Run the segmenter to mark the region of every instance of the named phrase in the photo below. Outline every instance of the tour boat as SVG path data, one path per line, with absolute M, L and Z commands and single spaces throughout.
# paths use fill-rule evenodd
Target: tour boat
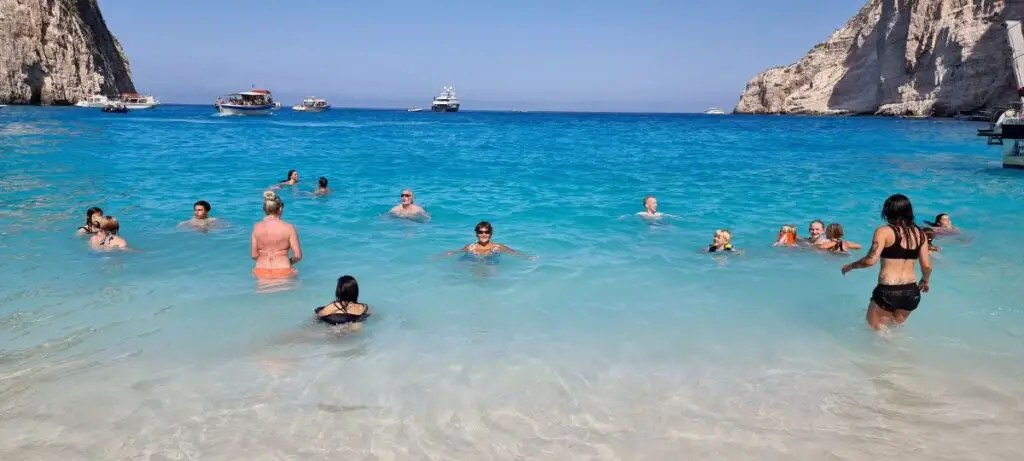
M 432 112 L 458 112 L 460 107 L 460 102 L 452 86 L 444 86 L 441 94 L 434 98 L 431 108 Z
M 215 105 L 219 113 L 227 115 L 270 115 L 275 106 L 271 92 L 269 90 L 253 88 L 247 91 L 221 96 L 216 100 Z
M 1024 102 L 1014 102 L 1004 111 L 1000 112 L 997 119 L 991 123 L 990 128 L 977 130 L 979 136 L 987 137 L 987 144 L 1002 146 L 1002 164 L 1004 168 L 1024 169 L 1024 119 L 1022 119 L 1022 110 L 1024 110 Z M 1020 88 L 1021 93 L 1024 94 L 1024 88 Z
M 407 112 L 419 112 L 423 111 L 423 109 L 418 107 L 415 107 L 407 109 Z
M 145 109 L 149 109 L 161 104 L 155 97 L 148 95 L 143 95 L 135 93 L 123 93 L 121 96 L 121 100 L 127 108 L 132 110 Z
M 110 100 L 107 96 L 100 94 L 94 94 L 83 100 L 81 100 L 75 103 L 75 107 L 92 108 L 101 108 L 105 106 Z
M 292 108 L 293 111 L 310 112 L 323 112 L 329 109 L 330 105 L 327 100 L 321 99 L 312 96 L 303 100 L 301 104 L 294 105 Z
M 704 114 L 713 115 L 722 115 L 726 113 L 721 109 L 712 107 L 704 111 Z

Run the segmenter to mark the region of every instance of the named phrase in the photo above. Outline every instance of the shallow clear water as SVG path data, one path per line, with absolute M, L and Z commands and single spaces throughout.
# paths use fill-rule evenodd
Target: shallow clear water
M 9 107 L 0 112 L 0 272 L 0 459 L 312 459 L 330 452 L 365 459 L 880 459 L 1019 459 L 1024 453 L 1024 366 L 1023 245 L 1024 174 L 1000 169 L 998 153 L 973 136 L 975 124 L 895 119 L 584 114 L 420 113 L 339 110 L 324 114 L 277 113 L 267 118 L 216 117 L 208 107 L 172 106 L 115 116 L 88 109 Z M 886 340 L 869 331 L 863 319 L 876 271 L 838 272 L 847 258 L 770 247 L 779 226 L 790 221 L 803 230 L 812 218 L 845 224 L 849 240 L 867 244 L 883 200 L 894 191 L 910 195 L 922 219 L 946 210 L 970 238 L 942 239 L 931 291 L 906 325 Z M 249 273 L 248 232 L 261 216 L 261 191 L 293 168 L 300 172 L 302 185 L 282 192 L 286 219 L 297 225 L 306 254 L 299 281 L 285 290 L 260 291 Z M 308 323 L 313 308 L 329 301 L 341 274 L 353 274 L 376 312 L 361 333 L 338 338 Z M 120 219 L 122 234 L 138 252 L 97 255 L 73 232 L 94 204 Z M 496 240 L 541 259 L 501 258 L 494 264 L 435 256 L 474 240 L 473 227 L 482 218 L 494 223 Z M 174 227 L 200 198 L 232 225 L 206 234 Z M 407 186 L 435 218 L 424 224 L 383 218 Z M 715 257 L 700 253 L 718 227 L 730 227 L 743 254 Z M 649 192 L 658 196 L 661 210 L 683 218 L 653 226 L 630 216 Z M 324 199 L 305 195 L 323 174 L 335 192 Z

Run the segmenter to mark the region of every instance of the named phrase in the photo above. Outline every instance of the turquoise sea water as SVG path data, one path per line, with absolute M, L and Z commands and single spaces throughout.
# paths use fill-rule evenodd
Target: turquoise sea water
M 1024 268 L 1024 174 L 1000 169 L 998 152 L 974 136 L 974 124 L 927 120 L 669 115 L 490 113 L 447 114 L 338 110 L 324 114 L 277 113 L 265 118 L 217 117 L 209 106 L 170 106 L 115 116 L 88 109 L 7 107 L 0 114 L 0 459 L 314 459 L 336 455 L 367 459 L 816 459 L 1021 459 L 1024 421 Z M 896 191 L 909 195 L 921 220 L 948 211 L 968 237 L 940 239 L 932 287 L 906 325 L 884 340 L 867 329 L 863 316 L 878 269 L 839 274 L 844 257 L 770 247 L 781 224 L 795 223 L 803 236 L 811 218 L 844 224 L 849 240 L 867 244 L 885 198 Z M 305 253 L 299 280 L 287 290 L 260 291 L 250 273 L 248 231 L 261 216 L 261 192 L 295 168 L 302 184 L 282 191 L 286 219 L 297 225 Z M 329 301 L 341 274 L 355 275 L 375 313 L 361 333 L 339 338 L 309 323 L 313 308 Z M 73 233 L 90 205 L 116 216 L 134 253 L 97 254 Z M 505 256 L 492 263 L 436 256 L 474 240 L 473 225 L 484 218 L 494 224 L 496 241 L 541 258 L 533 262 Z M 199 198 L 232 225 L 207 233 L 177 228 Z M 421 224 L 382 216 L 409 187 L 435 219 Z M 717 227 L 729 227 L 743 253 L 721 257 L 700 253 Z M 633 217 L 645 194 L 657 194 L 661 211 L 682 216 L 653 226 Z M 328 177 L 334 194 L 319 199 L 307 195 L 320 175 Z

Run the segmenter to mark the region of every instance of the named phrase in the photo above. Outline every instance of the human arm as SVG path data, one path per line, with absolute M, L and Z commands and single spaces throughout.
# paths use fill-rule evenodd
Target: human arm
M 258 249 L 258 245 L 257 240 L 255 234 L 255 228 L 251 235 L 251 259 L 255 260 L 258 259 L 259 254 Z
M 450 256 L 459 253 L 464 253 L 469 251 L 469 246 L 468 244 L 457 250 L 447 251 L 444 256 Z
M 844 246 L 847 248 L 854 250 L 858 250 L 862 248 L 862 245 L 859 244 L 855 242 L 849 241 L 844 241 Z
M 299 262 L 303 258 L 301 246 L 297 232 L 293 225 L 290 230 L 291 230 L 289 238 L 289 245 L 292 251 L 293 256 L 289 260 L 290 264 L 295 264 Z
M 926 236 L 922 234 L 922 242 L 924 243 L 919 246 L 919 258 L 922 277 L 919 283 L 920 290 L 923 292 L 928 292 L 930 288 L 930 278 L 932 270 L 932 265 L 930 257 L 930 252 L 929 245 L 926 239 Z
M 496 248 L 500 251 L 510 254 L 514 256 L 522 257 L 528 259 L 538 259 L 538 256 L 527 255 L 516 251 L 505 245 L 501 244 L 497 244 L 498 248 Z
M 866 268 L 872 266 L 877 263 L 884 246 L 885 238 L 885 227 L 879 227 L 874 233 L 871 246 L 865 256 L 858 260 L 843 266 L 842 271 L 843 275 L 852 270 Z

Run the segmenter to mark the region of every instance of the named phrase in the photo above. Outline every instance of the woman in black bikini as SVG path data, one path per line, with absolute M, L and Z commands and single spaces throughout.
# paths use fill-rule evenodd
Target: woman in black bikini
M 359 288 L 355 278 L 347 274 L 338 279 L 336 287 L 335 298 L 333 302 L 315 309 L 315 320 L 330 325 L 343 325 L 354 330 L 359 329 L 360 325 L 370 314 L 370 309 L 369 305 L 358 302 Z
M 932 269 L 926 234 L 916 225 L 911 201 L 900 193 L 889 197 L 883 205 L 882 216 L 887 223 L 875 230 L 871 246 L 867 255 L 857 261 L 842 266 L 843 275 L 852 270 L 870 267 L 882 259 L 877 285 L 872 294 L 866 316 L 868 324 L 877 331 L 890 324 L 902 324 L 919 304 L 922 292 L 928 292 L 930 288 L 929 281 Z M 922 275 L 920 281 L 916 281 L 916 260 L 920 260 Z
M 828 240 L 821 244 L 818 248 L 834 253 L 844 254 L 851 250 L 857 250 L 862 248 L 861 245 L 855 242 L 844 240 L 845 233 L 843 227 L 838 223 L 830 223 L 825 230 L 825 235 Z
M 76 233 L 90 235 L 98 233 L 100 229 L 99 222 L 99 218 L 103 217 L 103 211 L 97 207 L 92 207 L 87 210 L 87 217 L 84 225 L 79 227 L 76 231 Z

